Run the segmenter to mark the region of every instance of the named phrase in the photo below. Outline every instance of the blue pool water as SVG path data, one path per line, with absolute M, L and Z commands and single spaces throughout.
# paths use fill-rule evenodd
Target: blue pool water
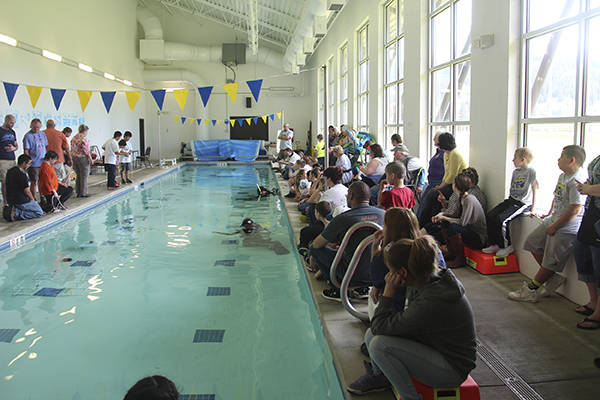
M 158 374 L 170 377 L 184 394 L 224 400 L 253 399 L 344 399 L 302 267 L 299 261 L 285 211 L 279 195 L 257 200 L 244 199 L 256 193 L 256 184 L 275 188 L 275 178 L 267 165 L 227 167 L 188 166 L 134 192 L 118 198 L 30 240 L 23 247 L 0 253 L 0 398 L 5 399 L 119 399 L 141 377 Z M 269 230 L 249 241 L 238 235 L 224 236 L 212 232 L 234 232 L 246 216 Z

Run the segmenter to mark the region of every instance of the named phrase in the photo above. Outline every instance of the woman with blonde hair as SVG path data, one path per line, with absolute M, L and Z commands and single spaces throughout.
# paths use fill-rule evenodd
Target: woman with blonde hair
M 417 392 L 411 378 L 414 378 L 431 387 L 456 387 L 461 385 L 475 366 L 476 356 L 475 331 L 473 313 L 462 284 L 449 269 L 440 269 L 437 263 L 439 250 L 434 239 L 426 235 L 413 239 L 402 239 L 388 244 L 383 250 L 385 263 L 389 269 L 385 279 L 385 287 L 369 329 L 365 335 L 365 341 L 373 363 L 365 363 L 366 374 L 347 387 L 349 391 L 356 394 L 385 390 L 393 386 L 403 400 L 417 400 L 422 398 Z M 394 311 L 395 292 L 403 287 L 408 287 L 408 306 L 400 311 Z
M 336 145 L 333 149 L 333 155 L 336 157 L 336 161 L 335 165 L 341 168 L 343 174 L 342 177 L 342 184 L 346 185 L 350 184 L 353 178 L 352 166 L 350 158 L 344 153 L 344 149 L 340 145 Z

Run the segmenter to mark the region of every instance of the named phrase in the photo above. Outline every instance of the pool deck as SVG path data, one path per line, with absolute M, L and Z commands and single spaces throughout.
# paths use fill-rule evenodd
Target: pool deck
M 482 275 L 470 268 L 462 268 L 453 270 L 465 287 L 475 315 L 479 345 L 477 366 L 470 374 L 479 385 L 482 400 L 539 399 L 553 400 L 572 399 L 597 399 L 600 385 L 600 369 L 593 367 L 594 357 L 600 357 L 600 331 L 587 331 L 575 328 L 575 324 L 585 318 L 573 311 L 576 305 L 562 296 L 556 295 L 541 299 L 537 304 L 514 302 L 506 298 L 507 291 L 518 289 L 525 277 L 518 273 L 498 275 Z M 359 352 L 367 326 L 346 312 L 340 303 L 324 299 L 321 294 L 327 283 L 314 280 L 314 275 L 306 271 L 342 384 L 345 387 L 363 374 L 362 361 L 367 359 Z M 284 199 L 297 242 L 300 229 L 306 225 L 300 221 L 296 202 L 289 199 Z M 346 392 L 347 399 L 386 400 L 394 399 L 392 392 L 381 392 L 366 396 L 354 396 Z M 283 195 L 288 192 L 287 183 L 277 175 Z M 516 396 L 504 382 L 519 388 L 523 397 Z M 483 359 L 490 361 L 500 373 L 495 373 Z M 522 388 L 530 388 L 532 393 Z

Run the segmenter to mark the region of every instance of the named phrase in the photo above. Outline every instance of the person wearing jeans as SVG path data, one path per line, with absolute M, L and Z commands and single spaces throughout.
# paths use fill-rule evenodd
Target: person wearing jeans
M 420 400 L 421 396 L 417 393 L 411 377 L 431 387 L 459 387 L 475 367 L 476 349 L 474 319 L 472 310 L 463 286 L 449 269 L 441 270 L 437 264 L 439 249 L 433 237 L 426 235 L 413 239 L 401 239 L 388 244 L 384 250 L 384 261 L 389 270 L 385 278 L 385 288 L 371 322 L 371 327 L 365 335 L 365 341 L 372 363 L 365 363 L 366 373 L 350 385 L 347 390 L 355 395 L 390 389 L 392 385 L 403 400 Z M 396 292 L 405 286 L 407 290 L 408 306 L 400 311 L 394 310 L 394 299 Z
M 16 220 L 21 220 L 39 218 L 44 214 L 41 208 L 31 193 L 27 170 L 31 166 L 32 162 L 31 157 L 25 154 L 21 154 L 17 160 L 18 165 L 9 169 L 6 175 L 7 206 L 3 208 L 3 216 L 7 221 L 12 222 Z

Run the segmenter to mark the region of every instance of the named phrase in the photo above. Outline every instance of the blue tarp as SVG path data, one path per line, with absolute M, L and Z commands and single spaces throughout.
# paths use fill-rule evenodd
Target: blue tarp
M 240 161 L 254 161 L 258 155 L 262 145 L 263 140 L 197 140 L 193 142 L 194 155 L 198 161 L 214 161 L 230 159 L 234 159 Z

